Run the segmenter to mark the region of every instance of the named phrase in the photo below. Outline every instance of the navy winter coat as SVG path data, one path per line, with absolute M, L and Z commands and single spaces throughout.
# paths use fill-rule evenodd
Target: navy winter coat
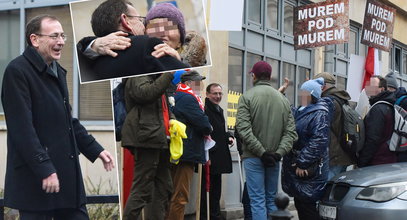
M 283 190 L 288 194 L 301 200 L 316 201 L 322 197 L 328 177 L 329 167 L 329 141 L 330 123 L 334 110 L 334 106 L 331 98 L 320 98 L 317 103 L 309 105 L 302 110 L 295 110 L 294 115 L 296 122 L 296 131 L 298 134 L 298 141 L 294 144 L 293 151 L 299 152 L 297 160 L 294 159 L 294 155 L 292 151 L 285 156 L 283 160 L 282 181 Z M 291 167 L 295 162 L 300 169 L 308 169 L 314 162 L 323 161 L 318 168 L 317 173 L 314 177 L 305 180 L 296 176 L 295 172 L 295 168 Z
M 195 97 L 187 93 L 181 92 L 177 92 L 175 95 L 175 104 L 173 112 L 177 119 L 186 125 L 186 130 L 187 138 L 183 140 L 183 154 L 179 161 L 199 163 L 205 163 L 204 137 L 210 135 L 212 128 L 208 118 L 200 107 L 198 102 Z

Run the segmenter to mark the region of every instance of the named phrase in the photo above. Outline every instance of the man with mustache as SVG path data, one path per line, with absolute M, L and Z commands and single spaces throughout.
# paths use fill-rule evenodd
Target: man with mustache
M 26 29 L 26 38 L 28 46 L 22 55 L 10 62 L 5 71 L 1 96 L 4 109 L 7 127 L 7 165 L 5 182 L 4 205 L 11 208 L 18 209 L 22 220 L 41 219 L 69 219 L 76 220 L 89 219 L 86 208 L 86 196 L 78 156 L 81 153 L 93 163 L 97 158 L 101 159 L 106 170 L 110 172 L 114 167 L 113 158 L 86 130 L 80 123 L 78 119 L 72 118 L 66 81 L 66 71 L 58 64 L 66 38 L 62 26 L 55 16 L 47 15 L 39 15 L 28 22 Z

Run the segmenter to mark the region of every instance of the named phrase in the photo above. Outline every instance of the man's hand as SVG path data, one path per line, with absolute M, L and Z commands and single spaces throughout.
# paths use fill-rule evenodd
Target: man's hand
M 47 193 L 58 193 L 60 190 L 59 181 L 56 173 L 52 173 L 51 175 L 46 178 L 42 180 L 42 189 Z
M 177 51 L 166 44 L 164 43 L 157 45 L 154 48 L 155 52 L 154 50 L 151 55 L 157 58 L 159 58 L 163 56 L 168 55 L 173 57 L 179 60 L 181 60 L 181 57 Z
M 105 171 L 110 171 L 115 167 L 114 162 L 114 160 L 110 153 L 106 150 L 105 150 L 103 151 L 102 151 L 98 157 L 102 160 L 104 167 L 107 170 Z
M 280 154 L 276 153 L 271 153 L 271 155 L 277 163 L 278 162 L 282 159 L 280 158 L 282 158 Z
M 118 31 L 105 36 L 104 37 L 96 38 L 91 47 L 92 50 L 101 55 L 109 55 L 115 58 L 118 54 L 112 50 L 124 50 L 129 47 L 131 46 L 131 39 L 124 36 L 128 36 L 128 34 L 124 32 L 120 31 Z
M 232 147 L 234 143 L 234 138 L 233 137 L 229 137 L 229 142 L 228 143 L 230 147 Z
M 283 84 L 278 90 L 280 92 L 284 94 L 289 85 L 289 80 L 286 76 L 284 79 L 284 83 Z
M 276 162 L 271 152 L 264 152 L 260 159 L 261 159 L 262 162 L 265 167 L 274 167 L 276 164 Z

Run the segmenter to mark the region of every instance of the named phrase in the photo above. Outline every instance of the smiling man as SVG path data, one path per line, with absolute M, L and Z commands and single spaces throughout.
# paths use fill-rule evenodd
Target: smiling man
M 109 171 L 114 168 L 113 158 L 86 130 L 77 119 L 72 118 L 66 81 L 66 71 L 57 62 L 61 57 L 62 49 L 65 43 L 66 36 L 60 23 L 56 17 L 48 15 L 39 15 L 28 22 L 26 29 L 26 38 L 28 46 L 22 55 L 12 60 L 5 70 L 1 96 L 4 109 L 7 127 L 7 165 L 5 182 L 4 205 L 20 211 L 20 219 L 25 220 L 69 219 L 76 220 L 89 219 L 86 208 L 86 198 L 78 156 L 80 152 L 93 162 L 98 158 L 102 159 L 105 169 Z
M 219 106 L 223 96 L 223 94 L 221 85 L 217 83 L 210 83 L 206 89 L 205 112 L 209 119 L 209 121 L 213 128 L 211 135 L 212 139 L 216 142 L 215 146 L 209 150 L 210 168 L 210 196 L 207 198 L 205 186 L 206 186 L 206 171 L 204 168 L 203 171 L 201 197 L 201 213 L 200 219 L 207 219 L 207 212 L 202 210 L 206 210 L 207 200 L 208 198 L 210 201 L 210 219 L 222 219 L 220 209 L 220 203 L 222 184 L 222 174 L 227 173 L 232 173 L 232 163 L 229 145 L 232 145 L 234 141 L 233 135 L 225 131 L 226 123 L 223 109 Z

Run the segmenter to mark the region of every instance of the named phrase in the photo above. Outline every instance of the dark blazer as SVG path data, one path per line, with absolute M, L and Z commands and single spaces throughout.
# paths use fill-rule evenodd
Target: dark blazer
M 147 36 L 137 36 L 131 35 L 131 46 L 125 50 L 117 51 L 118 55 L 117 57 L 105 56 L 101 56 L 94 60 L 89 59 L 81 54 L 95 37 L 90 37 L 84 38 L 77 44 L 79 62 L 81 70 L 81 78 L 82 82 L 115 78 L 149 73 L 160 72 L 167 70 L 173 70 L 186 68 L 190 67 L 173 57 L 169 56 L 164 56 L 157 59 L 150 54 L 154 51 L 155 46 L 163 42 L 157 38 L 151 38 Z
M 1 96 L 4 109 L 7 127 L 7 162 L 4 198 L 5 206 L 21 210 L 36 211 L 64 208 L 75 208 L 86 202 L 85 193 L 78 155 L 82 152 L 91 162 L 95 161 L 103 149 L 76 119 L 72 118 L 66 81 L 66 72 L 57 62 L 57 78 L 36 50 L 32 47 L 27 47 L 23 54 L 10 62 L 5 71 Z M 42 190 L 42 180 L 54 172 L 58 175 L 60 186 L 60 192 L 49 194 Z
M 174 97 L 175 99 L 174 114 L 177 120 L 178 120 L 185 124 L 187 128 L 186 129 L 187 138 L 183 140 L 183 154 L 180 160 L 183 161 L 198 163 L 205 163 L 204 136 L 208 136 L 212 132 L 211 126 L 207 117 L 204 112 L 199 106 L 198 102 L 195 97 L 187 93 L 181 92 L 177 92 Z
M 211 102 L 207 97 L 205 100 L 205 112 L 209 119 L 209 121 L 213 128 L 211 135 L 212 139 L 217 143 L 209 152 L 209 157 L 211 161 L 210 172 L 212 174 L 232 173 L 232 163 L 231 156 L 228 144 L 229 140 L 230 134 L 226 132 L 225 119 L 223 114 L 223 110 L 219 105 L 219 109 L 217 109 L 216 105 Z

